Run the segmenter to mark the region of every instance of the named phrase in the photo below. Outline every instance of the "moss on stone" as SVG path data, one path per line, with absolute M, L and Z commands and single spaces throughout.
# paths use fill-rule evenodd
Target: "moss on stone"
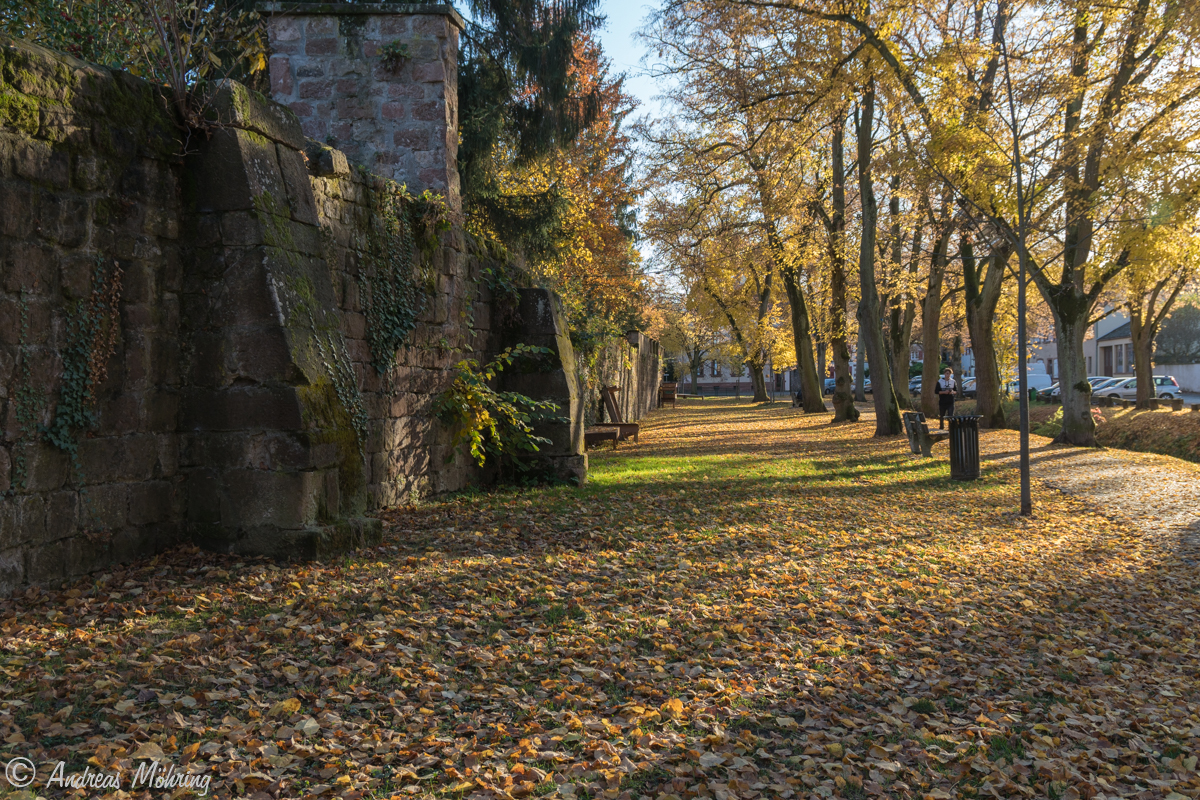
M 336 388 L 331 380 L 322 376 L 317 381 L 297 388 L 304 425 L 314 445 L 333 444 L 337 447 L 339 488 L 343 506 L 339 513 L 343 516 L 361 514 L 366 508 L 366 467 L 364 454 L 350 414 L 338 396 Z
M 40 122 L 38 106 L 34 100 L 23 94 L 0 89 L 0 126 L 17 130 L 32 136 L 37 133 Z

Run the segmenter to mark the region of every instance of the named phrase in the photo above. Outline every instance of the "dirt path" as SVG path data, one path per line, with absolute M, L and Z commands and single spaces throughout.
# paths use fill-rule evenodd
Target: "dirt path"
M 1101 513 L 1131 523 L 1143 536 L 1146 542 L 1188 561 L 1200 561 L 1200 466 L 1171 457 L 1113 449 L 1085 449 L 1052 444 L 1048 438 L 1031 436 L 1031 466 L 1033 477 L 1066 494 L 1088 499 Z M 981 444 L 985 459 L 1017 466 L 1017 434 L 1008 432 L 984 433 Z

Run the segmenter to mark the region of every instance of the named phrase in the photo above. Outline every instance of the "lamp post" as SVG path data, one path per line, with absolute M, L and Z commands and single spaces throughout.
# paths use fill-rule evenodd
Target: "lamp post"
M 1029 409 L 1026 314 L 1027 234 L 1028 213 L 1024 189 L 1024 173 L 1020 145 L 1019 125 L 1016 115 L 1006 42 L 1002 37 L 1000 42 L 1005 62 L 1005 77 L 1013 142 L 1013 157 L 1017 191 L 1017 204 L 1018 222 L 1017 239 L 1019 266 L 1018 301 L 1018 373 L 1020 421 L 1019 426 L 1021 516 L 1032 516 L 1029 441 Z

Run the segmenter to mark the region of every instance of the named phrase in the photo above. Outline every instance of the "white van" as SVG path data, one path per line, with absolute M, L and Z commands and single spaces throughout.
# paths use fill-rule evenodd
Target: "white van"
M 1054 382 L 1051 376 L 1045 372 L 1033 372 L 1031 371 L 1027 373 L 1027 388 L 1039 391 L 1050 387 Z M 1010 376 L 1011 379 L 1005 386 L 1007 392 L 1012 395 L 1016 395 L 1019 391 L 1019 382 L 1015 376 Z

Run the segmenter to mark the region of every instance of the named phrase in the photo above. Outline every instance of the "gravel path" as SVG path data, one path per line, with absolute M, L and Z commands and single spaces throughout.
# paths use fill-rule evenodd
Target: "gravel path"
M 1051 444 L 1049 439 L 1031 435 L 1031 470 L 1034 478 L 1067 494 L 1087 498 L 1106 514 L 1126 520 L 1142 532 L 1149 543 L 1190 562 L 1200 561 L 1200 466 L 1171 457 L 1112 449 L 1077 448 Z M 980 439 L 984 458 L 1017 466 L 1017 434 L 1008 432 L 988 432 Z

